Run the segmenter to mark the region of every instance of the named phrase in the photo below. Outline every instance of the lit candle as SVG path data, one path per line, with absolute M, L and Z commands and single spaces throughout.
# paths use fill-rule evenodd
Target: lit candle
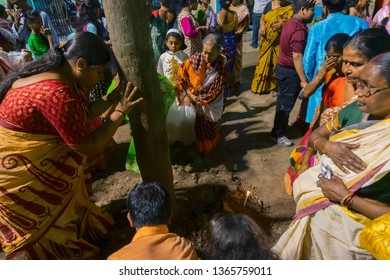
M 250 195 L 250 191 L 247 191 L 246 194 L 245 200 L 243 205 L 245 208 L 249 195 Z

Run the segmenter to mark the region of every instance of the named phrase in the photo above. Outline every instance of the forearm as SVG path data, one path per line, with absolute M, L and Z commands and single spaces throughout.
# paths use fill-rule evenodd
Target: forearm
M 190 19 L 186 18 L 183 18 L 181 21 L 182 26 L 183 28 L 183 32 L 185 36 L 192 38 L 197 37 L 198 33 L 198 30 L 195 28 L 193 28 L 191 23 Z
M 261 36 L 264 36 L 265 34 L 265 22 L 263 18 L 263 16 L 262 14 L 260 21 L 260 32 Z
M 111 115 L 109 119 L 107 120 L 93 132 L 91 136 L 87 142 L 83 144 L 73 147 L 76 151 L 87 156 L 97 151 L 102 150 L 112 137 L 124 119 L 124 115 L 120 112 L 114 111 Z
M 316 75 L 307 85 L 304 90 L 304 97 L 307 98 L 311 96 L 320 86 L 324 81 L 326 73 L 322 68 L 320 68 Z
M 24 40 L 24 32 L 25 32 L 24 28 L 24 24 L 15 25 L 17 24 L 15 23 L 12 28 L 13 33 L 17 40 L 22 41 Z
M 110 107 L 116 103 L 107 101 L 107 95 L 106 95 L 101 98 L 89 104 L 89 111 L 91 115 L 91 117 L 95 117 L 100 116 Z
M 15 35 L 11 32 L 5 29 L 0 27 L 0 34 L 3 35 L 4 38 L 13 44 L 15 44 L 17 39 L 17 36 Z
M 303 166 L 308 166 L 309 168 L 310 164 L 310 160 L 312 156 L 316 153 L 316 150 L 310 147 L 308 147 L 304 156 L 302 160 L 302 166 L 305 165 Z
M 54 49 L 54 45 L 53 38 L 50 34 L 48 37 L 49 47 L 50 49 Z
M 390 212 L 390 206 L 387 205 L 370 199 L 362 198 L 356 195 L 355 195 L 353 199 L 348 208 L 358 211 L 358 212 L 363 214 L 371 219 L 374 219 Z
M 293 51 L 293 61 L 295 69 L 296 70 L 302 84 L 303 83 L 307 83 L 306 75 L 305 74 L 303 68 L 302 57 L 302 53 L 294 53 Z
M 264 14 L 262 14 L 260 18 L 260 25 L 265 25 L 264 16 Z
M 309 147 L 321 152 L 324 153 L 326 149 L 326 144 L 331 134 L 331 130 L 330 132 L 325 124 L 312 131 L 309 138 Z

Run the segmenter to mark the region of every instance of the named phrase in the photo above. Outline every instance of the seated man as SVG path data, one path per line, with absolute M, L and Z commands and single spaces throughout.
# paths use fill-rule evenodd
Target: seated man
M 167 224 L 169 223 L 172 215 L 170 198 L 168 192 L 157 182 L 145 183 L 137 184 L 130 192 L 127 199 L 128 217 L 131 227 L 135 227 L 137 232 L 130 243 L 108 257 L 109 260 L 192 260 L 199 259 L 190 241 L 173 233 L 169 233 Z

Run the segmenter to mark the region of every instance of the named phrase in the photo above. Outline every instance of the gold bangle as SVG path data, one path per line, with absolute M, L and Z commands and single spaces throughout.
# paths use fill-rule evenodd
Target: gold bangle
M 354 196 L 354 193 L 350 192 L 340 201 L 340 206 L 347 207 L 351 204 L 350 203 L 352 200 Z M 351 196 L 352 199 L 348 201 L 350 202 L 346 203 L 346 202 Z
M 313 146 L 316 151 L 318 151 L 318 147 L 317 149 L 316 144 L 320 139 L 323 139 L 328 140 L 326 138 L 321 136 L 321 137 L 316 138 L 313 142 Z

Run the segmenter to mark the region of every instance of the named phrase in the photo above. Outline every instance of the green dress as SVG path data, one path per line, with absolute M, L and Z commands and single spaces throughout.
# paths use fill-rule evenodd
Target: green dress
M 28 45 L 30 50 L 34 57 L 34 58 L 38 58 L 40 57 L 49 51 L 50 48 L 48 42 L 44 39 L 42 34 L 30 34 L 29 38 L 28 39 Z

